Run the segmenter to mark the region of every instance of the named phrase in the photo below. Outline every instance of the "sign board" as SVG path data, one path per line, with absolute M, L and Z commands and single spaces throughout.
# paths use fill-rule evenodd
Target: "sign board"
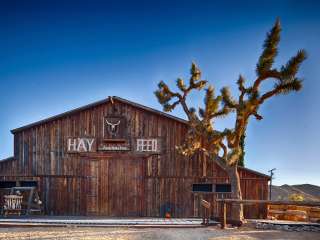
M 94 138 L 84 137 L 75 137 L 73 138 L 71 137 L 67 139 L 67 152 L 75 152 L 73 153 L 82 152 L 95 152 L 96 145 L 95 140 Z
M 71 137 L 67 139 L 67 152 L 71 153 L 92 152 L 100 151 L 103 152 L 114 152 L 131 151 L 137 154 L 161 154 L 164 150 L 164 145 L 163 143 L 165 139 L 160 137 L 147 137 L 129 138 L 127 134 L 127 128 L 126 119 L 121 116 L 113 116 L 109 115 L 103 117 L 103 138 L 83 137 Z
M 127 138 L 126 129 L 127 131 L 126 120 L 124 117 L 118 116 L 106 116 L 104 117 L 103 128 L 103 135 L 105 140 L 124 139 L 125 139 Z
M 163 150 L 163 139 L 161 138 L 135 138 L 134 142 L 133 147 L 135 153 L 151 153 L 160 154 Z
M 112 151 L 110 152 L 115 151 L 130 151 L 130 146 L 129 144 L 115 143 L 104 143 L 102 144 L 98 147 L 99 152 L 100 151 Z

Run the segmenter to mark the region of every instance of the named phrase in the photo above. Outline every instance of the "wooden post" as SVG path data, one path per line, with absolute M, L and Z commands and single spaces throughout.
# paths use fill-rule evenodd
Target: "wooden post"
M 223 211 L 221 223 L 221 228 L 224 229 L 225 229 L 226 225 L 226 221 L 227 209 L 226 202 L 222 202 L 223 204 Z
M 203 199 L 201 201 L 201 205 L 203 208 L 203 213 L 202 211 L 203 217 L 203 219 L 202 224 L 205 225 L 209 225 L 209 221 L 211 210 L 211 204 Z
M 206 210 L 207 209 L 203 208 L 203 212 L 202 213 L 203 217 L 202 220 L 202 224 L 205 225 L 206 223 L 206 214 L 205 216 L 206 212 Z
M 27 208 L 26 215 L 29 215 L 30 214 L 30 210 L 33 198 L 34 190 L 34 188 L 31 188 L 29 194 L 28 203 Z

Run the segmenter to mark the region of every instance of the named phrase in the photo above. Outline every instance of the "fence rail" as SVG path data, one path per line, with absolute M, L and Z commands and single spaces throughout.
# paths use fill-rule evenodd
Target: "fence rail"
M 227 204 L 231 205 L 234 204 L 241 204 L 245 205 L 256 204 L 277 205 L 288 205 L 303 206 L 316 207 L 320 206 L 320 202 L 310 201 L 282 201 L 262 200 L 249 200 L 229 199 L 216 199 L 217 202 L 222 204 L 222 212 L 220 217 L 221 227 L 223 230 L 226 226 L 227 222 Z

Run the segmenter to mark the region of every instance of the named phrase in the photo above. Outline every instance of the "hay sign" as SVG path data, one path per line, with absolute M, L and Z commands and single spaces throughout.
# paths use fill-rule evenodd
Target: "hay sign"
M 67 151 L 70 152 L 93 152 L 95 151 L 94 147 L 95 139 L 93 138 L 68 138 L 67 145 Z

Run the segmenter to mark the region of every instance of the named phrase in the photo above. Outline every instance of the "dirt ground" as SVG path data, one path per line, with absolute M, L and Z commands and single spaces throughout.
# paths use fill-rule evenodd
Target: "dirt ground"
M 203 240 L 217 239 L 226 240 L 233 240 L 237 239 L 242 240 L 268 239 L 313 240 L 320 240 L 320 233 L 304 232 L 291 232 L 271 230 L 259 230 L 252 228 L 230 229 L 222 230 L 216 227 L 202 228 L 95 228 L 67 227 L 63 228 L 57 227 L 51 228 L 0 228 L 0 239 L 47 239 L 45 240 L 60 239 L 76 240 L 80 239 L 93 240 L 100 239 L 107 240 L 111 239 L 124 240 L 135 240 L 139 239 L 152 240 L 165 240 L 169 239 L 178 240 L 192 240 L 190 239 Z

